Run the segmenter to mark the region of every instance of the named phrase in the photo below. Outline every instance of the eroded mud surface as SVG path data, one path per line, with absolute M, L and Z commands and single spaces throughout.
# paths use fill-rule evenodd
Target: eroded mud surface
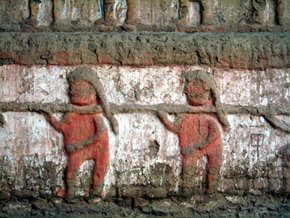
M 98 201 L 91 199 L 79 199 L 69 202 L 57 198 L 48 200 L 38 198 L 32 199 L 28 199 L 22 196 L 14 197 L 8 202 L 2 205 L 0 217 L 38 217 L 42 216 L 51 217 L 149 217 L 153 216 L 158 217 L 162 216 L 171 217 L 289 217 L 290 213 L 290 205 L 289 196 L 256 196 L 252 195 L 242 196 L 225 196 L 219 194 L 215 195 L 201 195 L 193 196 L 190 200 L 176 199 L 163 199 L 159 200 L 141 199 L 123 199 L 117 198 Z

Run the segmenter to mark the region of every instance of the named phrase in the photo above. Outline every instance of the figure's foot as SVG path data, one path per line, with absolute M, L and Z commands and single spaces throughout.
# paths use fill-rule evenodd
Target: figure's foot
M 104 191 L 94 191 L 94 197 L 98 198 L 102 198 L 100 199 L 104 198 Z
M 55 204 L 59 204 L 63 203 L 64 199 L 63 201 L 63 198 L 54 198 L 56 199 L 52 199 L 53 203 Z
M 65 199 L 66 202 L 70 204 L 73 204 L 78 202 L 79 200 L 76 198 L 72 196 L 67 196 Z
M 85 198 L 89 198 L 90 196 L 90 190 L 84 190 L 83 197 Z
M 100 197 L 95 197 L 92 199 L 92 203 L 97 203 L 101 201 L 103 199 Z
M 65 200 L 65 202 L 70 203 L 75 203 L 77 201 L 76 197 L 71 194 L 68 193 L 66 189 L 60 189 L 57 193 L 57 197 L 61 198 Z
M 209 187 L 209 189 L 208 187 L 205 194 L 209 195 L 217 193 L 217 188 L 213 187 Z
M 208 188 L 207 187 L 206 194 L 211 194 L 211 190 L 212 189 Z
M 191 197 L 191 201 L 199 202 L 203 202 L 205 200 L 204 195 L 193 195 L 195 196 Z
M 93 191 L 93 195 L 91 199 L 90 200 L 91 203 L 97 203 L 101 201 L 102 201 L 102 200 L 104 197 L 104 192 L 102 191 Z
M 66 189 L 61 189 L 57 191 L 57 197 L 64 198 L 68 197 L 67 196 L 67 194 Z

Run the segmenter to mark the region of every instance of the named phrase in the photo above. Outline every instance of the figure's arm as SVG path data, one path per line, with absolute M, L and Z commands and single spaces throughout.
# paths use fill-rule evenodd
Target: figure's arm
M 219 129 L 217 124 L 216 121 L 212 120 L 208 120 L 207 123 L 208 121 L 208 134 L 206 138 L 199 143 L 195 145 L 195 147 L 200 148 L 204 147 L 205 146 L 209 143 L 213 142 L 217 139 L 220 138 L 221 133 L 220 129 Z
M 168 113 L 167 113 L 163 111 L 159 111 L 158 114 L 158 116 L 162 122 L 166 127 L 168 129 L 175 133 L 177 133 L 181 130 L 183 119 L 184 121 L 184 117 L 182 116 L 178 116 L 174 122 L 170 121 L 168 118 Z
M 92 136 L 80 142 L 72 144 L 66 145 L 66 149 L 68 153 L 74 152 L 79 150 L 93 143 L 97 143 L 99 139 L 100 140 L 101 140 L 100 136 L 104 133 L 108 131 L 108 130 L 103 119 L 102 118 L 98 116 L 94 116 L 93 121 L 94 121 L 95 131 L 95 135 Z
M 201 148 L 207 145 L 207 144 L 215 141 L 219 138 L 220 138 L 221 134 L 220 128 L 218 126 L 216 122 L 217 121 L 212 120 L 208 120 L 208 134 L 206 138 L 202 141 L 194 146 L 197 146 L 195 147 Z
M 209 120 L 208 123 L 209 121 L 209 131 L 208 140 L 209 142 L 214 141 L 219 138 L 221 137 L 221 128 L 219 128 L 217 121 L 213 120 Z
M 94 118 L 95 132 L 96 130 L 95 135 L 96 140 L 101 134 L 103 134 L 105 132 L 109 131 L 108 130 L 104 121 L 103 118 L 99 117 L 100 116 L 95 116 Z
M 57 130 L 60 131 L 62 130 L 62 122 L 59 121 L 54 115 L 46 113 L 42 113 L 46 119 L 50 124 L 52 126 Z
M 217 124 L 216 121 L 212 120 L 208 120 L 207 122 L 207 126 L 208 132 L 207 137 L 198 143 L 194 144 L 193 144 L 189 147 L 182 149 L 181 150 L 182 153 L 186 153 L 194 151 L 196 149 L 200 149 L 204 147 L 210 143 L 216 142 L 219 143 L 221 142 L 215 140 L 220 139 L 221 133 L 220 129 Z

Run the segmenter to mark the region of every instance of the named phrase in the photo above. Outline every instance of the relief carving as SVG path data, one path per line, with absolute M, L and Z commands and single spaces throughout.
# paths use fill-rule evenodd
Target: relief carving
M 114 6 L 114 17 L 118 25 L 122 25 L 126 21 L 127 17 L 128 7 L 127 0 L 116 0 Z
M 42 112 L 47 120 L 54 128 L 62 133 L 64 137 L 65 150 L 68 156 L 68 161 L 66 171 L 66 189 L 59 191 L 58 196 L 69 199 L 74 197 L 75 191 L 74 189 L 76 181 L 77 172 L 84 161 L 91 159 L 94 160 L 93 173 L 93 195 L 99 197 L 103 197 L 103 181 L 107 171 L 110 159 L 109 146 L 109 137 L 107 127 L 99 113 L 80 114 L 73 112 L 67 112 L 62 120 L 60 122 L 54 115 Z M 69 74 L 68 79 L 70 90 L 69 92 L 70 102 L 74 105 L 81 108 L 86 108 L 98 105 L 100 103 L 109 119 L 113 122 L 115 132 L 118 132 L 117 122 L 115 121 L 110 109 L 107 105 L 107 101 L 104 95 L 103 87 L 94 74 L 91 69 L 83 67 L 77 69 Z
M 221 128 L 219 123 L 211 115 L 201 114 L 182 114 L 178 115 L 175 121 L 171 122 L 167 117 L 167 113 L 160 111 L 158 115 L 165 126 L 174 133 L 178 134 L 180 150 L 182 157 L 182 172 L 183 182 L 182 187 L 192 189 L 194 177 L 192 177 L 197 161 L 204 156 L 208 159 L 209 171 L 207 177 L 207 193 L 214 192 L 216 188 L 217 177 L 222 161 L 222 149 Z M 217 109 L 217 113 L 225 128 L 229 126 L 228 122 L 220 107 L 219 97 L 214 80 L 210 75 L 201 71 L 193 71 L 185 74 L 186 83 L 184 92 L 188 102 L 192 107 L 206 106 L 208 107 L 213 106 Z
M 240 21 L 243 21 L 248 24 L 257 24 L 262 25 L 269 24 L 273 24 L 275 23 L 276 11 L 276 6 L 275 1 L 271 0 L 243 0 L 242 2 L 241 0 L 242 7 L 240 13 Z
M 59 191 L 58 196 L 70 199 L 75 197 L 76 192 L 75 188 L 77 172 L 84 161 L 90 159 L 94 160 L 93 175 L 93 196 L 103 197 L 103 184 L 110 160 L 109 149 L 109 134 L 108 129 L 100 113 L 104 114 L 109 121 L 115 134 L 118 134 L 118 123 L 113 113 L 130 113 L 145 112 L 156 113 L 166 128 L 177 134 L 179 139 L 180 154 L 182 159 L 182 180 L 181 187 L 184 192 L 193 192 L 195 175 L 198 160 L 207 159 L 208 169 L 206 177 L 206 193 L 211 193 L 216 191 L 220 167 L 222 163 L 223 150 L 222 139 L 222 131 L 229 129 L 229 123 L 225 114 L 251 114 L 255 116 L 263 116 L 272 126 L 289 133 L 290 129 L 288 124 L 277 119 L 277 115 L 289 115 L 288 109 L 278 108 L 245 106 L 221 104 L 220 98 L 214 78 L 208 73 L 201 70 L 189 71 L 184 73 L 185 82 L 184 91 L 188 104 L 149 104 L 145 105 L 139 104 L 116 104 L 108 102 L 103 86 L 96 73 L 88 67 L 78 67 L 67 76 L 70 89 L 69 95 L 71 104 L 39 103 L 27 102 L 23 103 L 13 102 L 0 102 L 0 112 L 17 111 L 37 112 L 43 114 L 48 122 L 57 130 L 63 134 L 65 147 L 68 158 L 66 177 L 66 189 Z M 264 138 L 263 134 L 252 134 L 250 142 L 259 154 L 259 149 L 263 144 Z M 52 114 L 56 112 L 65 113 L 63 120 L 59 120 Z M 156 156 L 160 145 L 157 143 L 149 156 Z M 176 118 L 173 122 L 167 114 L 177 114 Z M 0 127 L 4 125 L 4 116 L 0 115 Z

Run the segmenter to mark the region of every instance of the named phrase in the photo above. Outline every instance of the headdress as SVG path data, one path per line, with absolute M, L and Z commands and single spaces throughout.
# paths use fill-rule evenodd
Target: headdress
M 99 101 L 105 115 L 108 119 L 109 120 L 115 134 L 118 134 L 119 130 L 118 129 L 118 123 L 111 110 L 110 107 L 109 103 L 106 96 L 104 88 L 97 74 L 89 67 L 77 67 L 76 69 L 71 72 L 70 73 L 67 77 L 67 78 L 69 82 L 76 81 L 85 81 L 91 83 L 95 90 L 98 97 Z
M 197 70 L 193 71 L 188 71 L 184 73 L 185 80 L 188 82 L 190 82 L 196 80 L 200 80 L 210 87 L 210 91 L 213 99 L 213 103 L 216 109 L 216 110 L 218 117 L 219 120 L 226 130 L 229 126 L 230 126 L 227 118 L 225 114 L 221 105 L 221 104 L 218 91 L 217 88 L 214 77 L 207 72 L 200 70 Z

